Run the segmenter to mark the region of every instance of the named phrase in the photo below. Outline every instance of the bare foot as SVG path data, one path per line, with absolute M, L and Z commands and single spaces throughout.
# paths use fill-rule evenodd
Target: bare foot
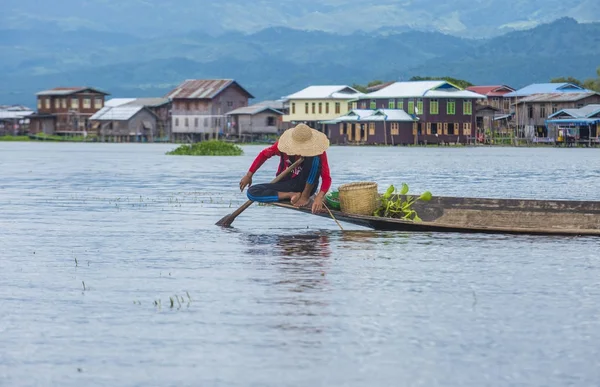
M 300 199 L 301 195 L 301 193 L 296 193 L 292 195 L 290 199 L 291 203 L 294 204 Z

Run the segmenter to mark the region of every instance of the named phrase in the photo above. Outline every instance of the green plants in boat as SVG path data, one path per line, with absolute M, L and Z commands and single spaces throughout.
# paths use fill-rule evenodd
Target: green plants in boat
M 431 192 L 427 191 L 417 197 L 408 195 L 409 188 L 407 184 L 403 183 L 399 192 L 392 184 L 380 198 L 381 202 L 379 207 L 374 212 L 374 216 L 396 218 L 415 221 L 422 221 L 412 206 L 417 200 L 424 201 L 430 201 L 432 197 Z

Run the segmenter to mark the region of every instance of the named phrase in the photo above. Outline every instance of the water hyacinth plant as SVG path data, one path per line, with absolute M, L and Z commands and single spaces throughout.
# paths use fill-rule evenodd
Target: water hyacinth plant
M 430 201 L 432 197 L 431 192 L 427 191 L 422 194 L 418 197 L 411 197 L 405 196 L 408 194 L 409 188 L 407 184 L 403 183 L 400 191 L 399 192 L 392 184 L 381 197 L 381 203 L 378 209 L 374 212 L 374 216 L 397 218 L 415 221 L 422 221 L 416 212 L 411 207 L 417 200 L 426 201 Z
M 236 156 L 244 154 L 242 148 L 234 144 L 226 142 L 214 140 L 209 141 L 204 141 L 190 145 L 184 144 L 173 150 L 166 153 L 168 155 L 181 155 L 204 156 Z

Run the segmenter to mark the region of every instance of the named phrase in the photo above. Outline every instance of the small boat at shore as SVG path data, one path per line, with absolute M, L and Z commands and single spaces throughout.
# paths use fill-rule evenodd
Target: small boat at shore
M 600 201 L 535 200 L 519 199 L 506 199 L 447 197 L 434 196 L 429 202 L 416 201 L 413 207 L 422 221 L 418 222 L 393 218 L 352 214 L 331 210 L 336 220 L 378 230 L 392 230 L 410 232 L 445 232 L 511 234 L 591 236 L 600 236 Z M 288 202 L 272 203 L 276 206 L 312 214 L 310 208 L 296 208 Z M 328 212 L 313 215 L 331 218 Z

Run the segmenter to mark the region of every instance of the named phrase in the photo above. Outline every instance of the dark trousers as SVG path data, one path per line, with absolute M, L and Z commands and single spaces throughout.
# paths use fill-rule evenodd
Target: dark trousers
M 303 192 L 307 183 L 313 184 L 311 192 L 311 196 L 317 191 L 320 172 L 319 158 L 305 158 L 302 170 L 299 175 L 292 178 L 287 176 L 281 182 L 252 185 L 247 192 L 247 196 L 250 200 L 264 203 L 279 201 L 278 192 Z

